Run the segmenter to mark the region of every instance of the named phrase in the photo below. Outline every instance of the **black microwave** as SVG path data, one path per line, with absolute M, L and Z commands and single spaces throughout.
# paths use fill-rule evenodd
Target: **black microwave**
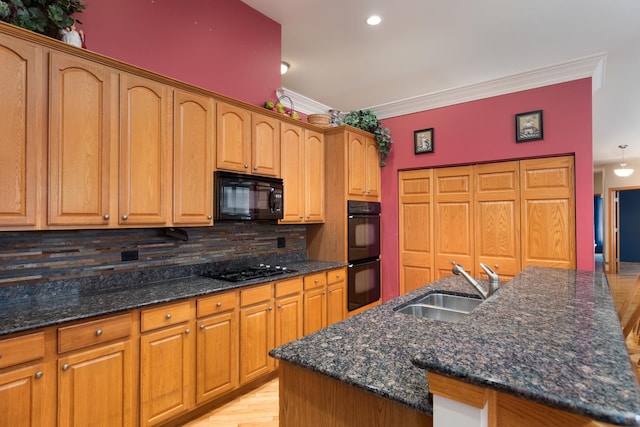
M 234 173 L 230 172 L 217 171 L 214 173 L 215 203 L 214 208 L 216 220 L 277 220 L 283 218 L 283 179 Z

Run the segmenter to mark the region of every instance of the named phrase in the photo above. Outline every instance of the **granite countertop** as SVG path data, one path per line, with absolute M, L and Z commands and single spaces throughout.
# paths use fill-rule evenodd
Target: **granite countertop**
M 96 277 L 36 284 L 11 286 L 0 288 L 0 336 L 97 316 L 109 314 L 225 291 L 341 267 L 346 264 L 333 262 L 308 260 L 287 264 L 289 269 L 297 271 L 273 277 L 269 280 L 258 279 L 236 283 L 208 278 L 197 275 L 205 266 L 185 269 L 175 268 L 144 275 L 108 275 Z M 184 277 L 171 277 L 179 274 L 189 274 Z
M 605 275 L 601 273 L 534 267 L 529 267 L 512 280 L 502 284 L 499 292 L 457 323 L 447 323 L 400 313 L 393 310 L 436 289 L 471 294 L 473 289 L 459 276 L 450 276 L 272 351 L 271 355 L 407 405 L 428 414 L 433 412 L 425 370 L 437 373 L 605 422 L 622 425 L 640 425 L 640 390 L 631 366 Z

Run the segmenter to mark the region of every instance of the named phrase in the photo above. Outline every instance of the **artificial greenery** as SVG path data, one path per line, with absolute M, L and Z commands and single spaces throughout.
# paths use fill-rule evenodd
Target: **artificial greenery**
M 73 26 L 75 22 L 82 23 L 70 16 L 75 13 L 79 13 L 88 6 L 81 1 L 83 0 L 0 0 L 0 20 L 29 30 L 55 38 L 59 38 L 59 33 L 61 29 Z
M 388 128 L 383 128 L 375 113 L 371 109 L 364 110 L 351 111 L 345 115 L 342 121 L 343 123 L 372 133 L 375 135 L 376 141 L 381 158 L 380 162 L 380 166 L 386 166 L 386 159 L 391 149 L 391 145 L 393 141 Z

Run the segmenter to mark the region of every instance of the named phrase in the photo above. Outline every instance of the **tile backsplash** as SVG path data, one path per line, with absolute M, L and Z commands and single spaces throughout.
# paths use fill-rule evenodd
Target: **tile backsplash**
M 190 265 L 226 261 L 240 258 L 281 257 L 302 260 L 306 260 L 306 227 L 302 225 L 278 225 L 274 223 L 248 222 L 216 223 L 213 227 L 183 228 L 188 234 L 188 242 L 167 235 L 164 228 L 154 229 L 75 230 L 26 232 L 0 232 L 0 286 L 5 286 L 94 276 L 104 274 L 124 273 L 142 269 Z M 138 251 L 138 260 L 122 261 L 122 254 L 126 251 Z

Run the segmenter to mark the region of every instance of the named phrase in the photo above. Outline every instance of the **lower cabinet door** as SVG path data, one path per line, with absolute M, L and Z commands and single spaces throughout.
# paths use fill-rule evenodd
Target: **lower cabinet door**
M 274 327 L 273 304 L 270 300 L 269 302 L 258 304 L 241 309 L 240 334 L 240 383 L 245 384 L 270 372 L 275 368 L 274 359 L 267 354 L 274 346 Z
M 202 319 L 198 323 L 197 350 L 197 394 L 196 399 L 199 404 L 232 390 L 238 386 L 238 315 L 236 310 Z
M 8 372 L 0 375 L 0 425 L 4 426 L 21 427 L 36 427 L 44 424 L 43 419 L 44 367 L 41 363 L 33 366 Z
M 190 329 L 187 324 L 173 326 L 143 335 L 140 339 L 140 406 L 141 426 L 147 426 L 154 425 L 187 411 L 190 407 L 192 393 L 191 370 Z
M 58 427 L 76 426 L 78 427 L 95 425 L 114 426 L 133 426 L 132 396 L 133 392 L 133 366 L 130 340 L 117 343 L 59 358 L 58 363 Z

